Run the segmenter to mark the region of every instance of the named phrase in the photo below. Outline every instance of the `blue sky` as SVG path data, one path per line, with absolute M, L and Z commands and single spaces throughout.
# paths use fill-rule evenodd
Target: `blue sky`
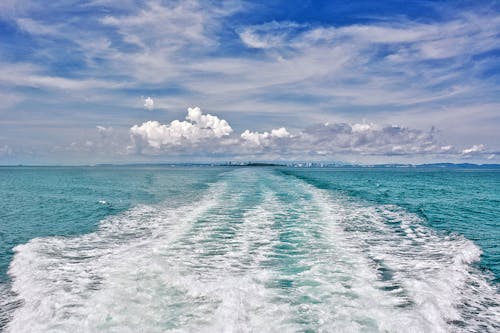
M 0 3 L 0 114 L 0 164 L 80 164 L 107 162 L 253 160 L 316 160 L 365 163 L 411 162 L 416 163 L 437 161 L 498 163 L 500 148 L 500 2 L 490 1 L 117 1 L 111 0 L 42 2 L 5 0 Z

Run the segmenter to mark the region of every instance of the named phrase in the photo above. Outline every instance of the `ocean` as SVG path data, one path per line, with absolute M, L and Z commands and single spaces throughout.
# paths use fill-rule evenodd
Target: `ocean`
M 130 166 L 99 166 L 95 167 L 0 167 L 0 330 L 8 332 L 439 332 L 499 332 L 500 325 L 500 171 L 441 168 L 341 168 Z

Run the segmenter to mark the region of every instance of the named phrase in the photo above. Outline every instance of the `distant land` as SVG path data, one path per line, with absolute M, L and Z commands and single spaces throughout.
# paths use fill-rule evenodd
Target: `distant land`
M 227 167 L 284 167 L 307 168 L 422 168 L 459 169 L 500 169 L 500 164 L 484 164 L 462 163 L 444 163 L 410 164 L 352 164 L 333 162 L 253 162 L 229 161 L 231 162 L 207 163 L 188 163 L 184 162 L 180 163 L 130 163 L 120 164 L 106 163 L 91 165 L 25 165 L 21 164 L 13 165 L 0 165 L 0 167 L 136 167 L 160 167 L 164 167 L 168 166 L 173 167 L 179 166 L 206 167 L 222 166 Z
M 248 162 L 250 163 L 232 164 L 223 164 L 221 165 L 240 166 L 284 166 L 302 168 L 445 168 L 468 169 L 500 169 L 500 164 L 483 164 L 461 163 L 456 164 L 454 163 L 441 163 L 419 164 L 375 164 L 371 165 L 355 164 L 330 163 L 312 162 L 304 162 L 278 163 L 258 163 Z

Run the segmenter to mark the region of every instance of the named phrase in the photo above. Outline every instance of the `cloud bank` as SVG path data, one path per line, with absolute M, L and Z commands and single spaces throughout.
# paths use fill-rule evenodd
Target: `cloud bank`
M 261 156 L 269 158 L 292 158 L 298 156 L 313 158 L 331 158 L 344 155 L 403 156 L 428 155 L 441 156 L 482 156 L 486 158 L 492 154 L 481 144 L 462 149 L 442 143 L 436 135 L 437 131 L 434 127 L 426 131 L 395 125 L 380 125 L 372 123 L 361 123 L 329 122 L 313 125 L 292 133 L 284 127 L 275 128 L 268 131 L 260 132 L 247 129 L 237 135 L 227 121 L 216 116 L 203 113 L 199 107 L 189 108 L 185 120 L 174 120 L 168 124 L 162 124 L 157 121 L 149 121 L 131 127 L 129 131 L 132 143 L 129 147 L 134 153 L 159 155 L 203 153 L 206 157 L 212 154 L 231 156 Z

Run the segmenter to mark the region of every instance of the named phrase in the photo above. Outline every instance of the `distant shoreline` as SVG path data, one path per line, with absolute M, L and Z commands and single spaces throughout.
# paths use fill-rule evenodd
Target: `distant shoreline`
M 500 164 L 484 164 L 462 163 L 438 163 L 416 164 L 348 164 L 336 163 L 314 162 L 287 162 L 283 163 L 271 162 L 231 162 L 209 163 L 128 163 L 120 164 L 106 163 L 91 165 L 62 165 L 45 165 L 15 164 L 9 165 L 0 165 L 0 168 L 47 167 L 47 168 L 56 167 L 283 167 L 306 168 L 321 168 L 330 169 L 334 168 L 341 169 L 359 168 L 368 169 L 386 169 L 390 168 L 407 169 L 468 169 L 500 169 Z

